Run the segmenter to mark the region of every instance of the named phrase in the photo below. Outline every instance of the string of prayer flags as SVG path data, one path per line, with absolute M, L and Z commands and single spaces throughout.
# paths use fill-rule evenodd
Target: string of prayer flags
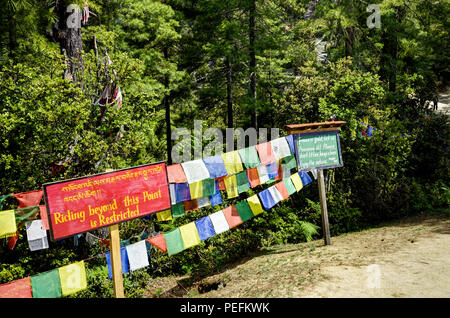
M 297 191 L 290 177 L 287 177 L 283 179 L 283 182 L 289 195 L 291 195 L 295 193 Z
M 234 175 L 228 176 L 224 179 L 225 186 L 227 194 L 228 199 L 236 197 L 239 195 L 238 189 L 237 178 L 235 174 Z
M 271 144 L 270 142 L 266 142 L 264 143 L 258 144 L 255 146 L 259 155 L 260 161 L 260 165 L 267 165 L 276 161 L 276 159 L 274 155 L 272 149 Z
M 199 209 L 197 200 L 195 199 L 193 200 L 184 201 L 184 206 L 185 212 L 194 211 Z
M 18 209 L 32 206 L 36 206 L 40 204 L 43 194 L 43 190 L 33 190 L 35 191 L 31 191 L 14 194 L 10 194 L 18 200 L 19 204 Z
M 291 174 L 290 178 L 295 187 L 297 192 L 301 190 L 303 188 L 303 184 L 301 179 L 299 173 L 296 173 L 292 175 Z
M 248 203 L 246 200 L 243 200 L 235 204 L 235 206 L 240 217 L 243 223 L 250 219 L 254 216 Z
M 212 222 L 208 215 L 194 222 L 197 228 L 198 234 L 200 240 L 203 241 L 215 235 L 216 233 Z
M 185 203 L 181 202 L 174 205 L 173 204 L 171 208 L 172 212 L 172 216 L 173 218 L 177 217 L 181 217 L 181 216 L 185 215 L 184 204 Z
M 263 208 L 267 211 L 271 209 L 272 207 L 276 205 L 276 203 L 269 190 L 269 188 L 258 193 L 258 195 L 262 204 Z
M 184 248 L 186 249 L 194 246 L 200 243 L 200 240 L 195 222 L 191 222 L 189 223 L 179 227 L 180 232 L 183 242 Z
M 244 148 L 238 150 L 241 160 L 243 163 L 246 169 L 254 168 L 259 165 L 260 165 L 260 162 L 257 151 L 254 145 L 250 147 Z
M 222 233 L 226 231 L 230 228 L 224 214 L 222 210 L 219 211 L 214 213 L 213 213 L 210 215 L 209 216 L 213 225 L 215 233 L 218 234 Z
M 246 169 L 248 181 L 250 183 L 250 187 L 253 188 L 261 184 L 258 173 L 258 171 L 257 167 Z
M 157 248 L 163 252 L 167 253 L 167 247 L 165 239 L 165 237 L 163 234 L 159 234 L 159 235 L 154 236 L 147 239 L 146 241 L 150 242 L 149 243 Z
M 235 206 L 236 205 L 233 205 L 223 209 L 222 211 L 226 219 L 230 229 L 237 226 L 243 223 L 243 222 Z
M 171 165 L 167 166 L 167 171 L 168 179 L 169 183 L 186 183 L 187 181 L 186 176 L 182 167 L 181 164 L 173 164 L 175 165 Z
M 189 184 L 190 192 L 190 196 L 191 200 L 199 198 L 203 196 L 203 185 L 202 181 L 198 181 Z
M 26 277 L 21 279 L 20 279 L 4 284 L 0 285 L 0 298 L 33 298 L 32 294 L 31 281 L 30 277 Z
M 264 212 L 257 194 L 256 194 L 252 196 L 248 198 L 247 197 L 247 202 L 254 216 L 255 216 L 263 212 Z
M 169 256 L 174 255 L 184 250 L 184 246 L 183 242 L 179 228 L 175 228 L 175 229 L 170 231 L 163 234 L 166 242 L 167 250 Z
M 34 220 L 25 222 L 26 226 L 27 240 L 28 240 L 30 251 L 34 251 L 48 248 L 49 246 L 47 238 L 47 233 L 45 229 L 43 229 L 42 222 L 40 219 L 38 220 Z
M 15 214 L 14 210 L 7 210 L 3 211 L 0 211 L 0 238 L 10 237 L 16 235 L 17 229 Z
M 169 221 L 173 219 L 172 214 L 170 209 L 159 212 L 156 213 L 157 219 L 157 220 L 161 222 L 164 221 Z
M 202 197 L 197 199 L 198 207 L 199 208 L 201 208 L 211 205 L 211 203 L 208 197 Z
M 60 298 L 62 295 L 61 284 L 60 277 L 58 269 L 54 269 L 46 272 L 31 276 L 31 280 L 32 292 L 33 298 Z
M 40 217 L 42 221 L 42 225 L 44 230 L 49 230 L 49 226 L 48 219 L 47 210 L 45 205 L 40 205 L 39 208 L 40 213 Z
M 274 156 L 277 160 L 287 157 L 291 155 L 291 152 L 287 141 L 286 141 L 285 137 L 279 137 L 281 138 L 274 139 L 270 141 L 271 146 Z
M 275 186 L 276 190 L 281 194 L 283 200 L 287 199 L 289 196 L 289 194 L 284 182 L 278 182 Z
M 130 272 L 129 271 L 129 263 L 128 258 L 127 251 L 126 247 L 122 247 L 120 248 L 121 262 L 121 268 L 122 274 Z M 107 263 L 108 272 L 108 276 L 111 281 L 112 278 L 112 274 L 111 257 L 110 252 L 106 252 L 105 254 Z
M 221 193 L 222 192 L 218 191 L 212 196 L 210 196 L 210 201 L 212 206 L 219 205 L 217 204 L 222 204 L 223 202 L 222 198 Z
M 215 194 L 216 192 L 216 183 L 214 179 L 204 179 L 206 180 L 202 180 L 202 196 L 205 197 L 211 196 Z
M 75 263 L 58 268 L 61 286 L 61 290 L 63 297 L 77 292 L 87 288 L 87 283 L 85 267 L 84 260 L 79 262 Z
M 235 174 L 244 170 L 243 167 L 241 159 L 237 150 L 229 152 L 227 152 L 222 154 L 222 158 L 224 162 L 227 173 L 229 175 Z
M 225 166 L 224 161 L 221 155 L 214 155 L 216 156 L 212 156 L 204 158 L 203 157 L 203 161 L 206 167 L 209 172 L 211 178 L 213 179 L 225 176 L 227 175 L 227 171 Z
M 190 189 L 189 184 L 187 183 L 178 183 L 174 184 L 175 188 L 176 200 L 177 203 L 184 201 L 191 200 Z
M 204 163 L 202 159 L 198 159 L 196 160 L 188 161 L 181 164 L 186 176 L 187 180 L 189 184 L 210 178 L 210 176 L 209 172 Z
M 247 173 L 244 169 L 244 171 L 240 172 L 237 174 L 236 175 L 237 185 L 238 189 L 238 193 L 242 193 L 250 189 L 250 186 L 248 180 Z
M 129 263 L 130 269 L 130 271 L 134 271 L 144 267 L 149 266 L 149 263 L 147 251 L 146 242 L 145 240 L 142 240 L 135 243 L 126 246 Z
M 310 183 L 312 182 L 312 180 L 308 173 L 304 171 L 300 171 L 299 174 L 302 181 L 302 184 L 305 186 Z

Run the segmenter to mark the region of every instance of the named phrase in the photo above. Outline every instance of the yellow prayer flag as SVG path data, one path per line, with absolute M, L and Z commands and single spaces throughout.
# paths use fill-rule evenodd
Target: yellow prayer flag
M 196 182 L 189 184 L 190 193 L 191 197 L 191 200 L 203 197 L 203 185 L 202 181 L 197 181 L 199 182 Z
M 224 162 L 225 168 L 229 176 L 230 175 L 235 174 L 244 170 L 243 167 L 241 159 L 237 150 L 229 152 L 223 153 L 222 154 L 222 158 Z
M 300 177 L 298 173 L 296 173 L 292 175 L 291 174 L 290 178 L 294 185 L 298 193 L 298 191 L 299 191 L 303 188 L 303 184 Z
M 6 210 L 4 211 L 0 211 L 0 238 L 6 237 L 10 237 L 15 235 L 17 231 L 17 228 L 15 218 L 15 214 L 14 210 Z
M 58 268 L 60 279 L 62 293 L 63 297 L 87 288 L 87 284 L 85 268 L 84 261 L 81 261 L 76 263 L 65 266 Z
M 197 226 L 196 228 L 195 222 L 192 222 L 185 225 L 179 227 L 179 228 L 183 242 L 185 248 L 188 248 L 196 245 L 200 243 L 200 239 L 198 233 Z
M 237 178 L 236 175 L 233 175 L 225 177 L 224 182 L 227 193 L 227 197 L 229 198 L 233 198 L 238 196 L 239 195 L 238 190 Z
M 172 214 L 170 209 L 163 211 L 157 213 L 157 220 L 160 221 L 167 221 L 172 220 Z
M 248 198 L 247 197 L 247 201 L 253 214 L 256 216 L 256 215 L 261 213 L 264 211 L 259 200 L 257 195 L 256 194 L 252 196 Z

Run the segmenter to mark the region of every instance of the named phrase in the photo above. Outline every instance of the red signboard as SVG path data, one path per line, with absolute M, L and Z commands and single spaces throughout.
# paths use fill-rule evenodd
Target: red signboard
M 60 239 L 150 214 L 171 208 L 166 163 L 162 162 L 85 177 L 50 183 L 43 185 L 52 240 Z

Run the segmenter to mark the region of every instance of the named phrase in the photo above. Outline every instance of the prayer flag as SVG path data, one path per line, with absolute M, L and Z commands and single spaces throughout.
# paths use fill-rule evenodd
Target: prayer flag
M 29 276 L 25 278 L 20 279 L 4 284 L 0 285 L 0 298 L 32 298 L 31 280 Z
M 182 164 L 174 164 L 172 165 L 168 165 L 167 167 L 167 171 L 168 179 L 169 183 L 186 183 L 187 181 L 184 171 L 181 165 Z
M 230 229 L 239 225 L 243 222 L 235 206 L 233 205 L 222 210 L 223 213 L 226 219 L 229 226 Z
M 175 184 L 169 184 L 169 191 L 170 195 L 171 205 L 175 205 L 177 203 L 176 199 L 176 195 Z
M 23 222 L 27 220 L 34 220 L 40 211 L 40 210 L 39 206 L 33 206 L 29 207 L 19 208 L 15 210 L 16 223 L 20 225 Z
M 42 221 L 43 229 L 45 230 L 49 230 L 48 216 L 47 213 L 46 206 L 44 205 L 40 205 L 39 207 L 40 213 L 40 217 Z
M 206 197 L 214 195 L 216 192 L 216 184 L 214 179 L 206 179 L 202 181 L 202 191 L 203 197 Z
M 272 197 L 276 203 L 277 203 L 283 200 L 283 196 L 282 195 L 277 189 L 274 184 L 274 186 L 269 187 L 268 189 Z
M 250 147 L 244 148 L 238 150 L 241 160 L 243 163 L 246 169 L 254 168 L 260 164 L 260 162 L 257 151 L 254 145 Z
M 278 173 L 274 180 L 274 181 L 278 181 L 282 179 L 283 177 L 283 170 L 282 170 L 283 168 L 281 163 L 279 162 L 278 161 L 277 168 L 277 173 Z
M 263 212 L 265 210 L 263 210 L 259 199 L 257 194 L 256 194 L 252 196 L 248 198 L 247 197 L 247 201 L 251 210 L 252 210 L 253 215 L 255 215 L 255 216 Z
M 284 182 L 277 182 L 279 183 L 275 184 L 275 187 L 281 195 L 283 200 L 287 199 L 289 196 L 289 194 Z
M 121 268 L 122 274 L 127 273 L 129 272 L 129 268 L 128 257 L 126 247 L 121 247 L 120 249 L 121 263 Z M 105 254 L 107 263 L 108 270 L 108 274 L 110 281 L 112 278 L 112 272 L 111 257 L 110 252 L 106 252 Z
M 295 155 L 291 155 L 291 156 L 286 157 L 282 160 L 284 160 L 284 164 L 286 165 L 286 169 L 292 170 L 290 169 L 295 169 L 297 166 Z
M 278 175 L 278 164 L 276 161 L 268 165 L 266 165 L 266 167 L 269 180 L 270 179 L 275 179 Z
M 168 254 L 170 256 L 178 253 L 184 250 L 185 249 L 183 243 L 179 227 L 175 229 L 170 231 L 163 234 L 165 238 Z
M 191 200 L 199 198 L 203 196 L 203 186 L 202 181 L 196 181 L 198 182 L 190 183 L 189 186 L 190 190 L 190 194 Z
M 218 186 L 218 189 L 222 191 L 226 190 L 225 182 L 224 181 L 226 177 L 220 177 L 222 178 L 217 178 L 216 181 L 216 190 Z
M 216 156 L 212 156 L 204 158 L 203 157 L 203 161 L 208 171 L 209 171 L 210 177 L 214 179 L 219 177 L 226 176 L 227 172 L 223 159 L 221 155 L 214 155 Z
M 189 223 L 179 227 L 180 232 L 183 242 L 184 248 L 186 249 L 196 245 L 200 243 L 200 240 L 195 222 L 191 222 Z
M 224 180 L 228 199 L 236 197 L 239 195 L 236 175 L 230 175 L 232 176 L 227 176 Z
M 253 217 L 253 214 L 249 205 L 247 201 L 245 200 L 238 202 L 235 206 L 237 210 L 242 221 L 243 222 L 245 222 Z
M 274 206 L 276 205 L 276 203 L 269 190 L 271 188 L 268 188 L 258 193 L 258 195 L 262 204 L 262 205 L 266 211 L 270 209 Z
M 189 184 L 187 183 L 177 183 L 173 185 L 175 186 L 176 201 L 177 203 L 188 200 L 191 200 Z
M 213 225 L 214 229 L 216 234 L 219 234 L 229 230 L 229 226 L 224 214 L 222 210 L 219 211 L 214 213 L 210 215 L 209 216 Z
M 242 164 L 238 151 L 234 150 L 236 151 L 227 152 L 222 154 L 222 156 L 225 166 L 226 170 L 229 176 L 230 175 L 235 174 L 243 170 L 244 170 Z
M 297 191 L 290 177 L 287 177 L 283 179 L 283 182 L 286 188 L 289 195 L 291 195 Z
M 267 165 L 271 163 L 276 161 L 276 159 L 273 153 L 272 148 L 270 142 L 264 142 L 266 143 L 262 143 L 255 146 L 259 155 L 260 161 L 260 165 Z
M 32 240 L 28 240 L 28 243 L 30 251 L 34 251 L 44 249 L 49 248 L 48 240 L 47 237 L 43 237 L 43 238 Z
M 221 193 L 222 192 L 218 191 L 217 192 L 215 195 L 211 196 L 210 197 L 211 205 L 214 206 L 220 204 L 224 203 L 223 202 L 222 198 Z
M 15 236 L 17 231 L 17 227 L 16 223 L 15 214 L 14 210 L 6 210 L 4 211 L 0 211 L 0 238 Z
M 238 191 L 238 193 L 241 193 L 246 191 L 250 189 L 250 188 L 247 176 L 247 172 L 245 170 L 236 174 L 236 176 Z
M 299 173 L 296 173 L 292 175 L 291 174 L 290 178 L 295 187 L 297 192 L 301 190 L 303 188 L 303 184 L 301 179 Z
M 202 197 L 197 199 L 198 207 L 198 208 L 202 208 L 210 205 L 211 203 L 208 197 Z
M 258 177 L 259 175 L 260 184 L 265 184 L 270 179 L 269 176 L 267 168 L 267 166 L 261 165 L 257 167 Z
M 62 295 L 61 285 L 59 273 L 58 268 L 53 270 L 49 271 L 39 274 L 31 276 L 31 280 L 32 292 L 33 298 L 60 298 Z
M 85 267 L 84 260 L 76 263 L 65 266 L 58 268 L 61 286 L 62 294 L 64 296 L 75 293 L 79 291 L 87 288 L 87 284 Z
M 159 212 L 156 213 L 157 219 L 157 220 L 161 222 L 163 221 L 167 221 L 172 220 L 172 214 L 170 209 L 167 210 Z
M 207 216 L 195 221 L 195 225 L 196 225 L 199 237 L 201 241 L 205 240 L 215 235 L 214 227 L 212 222 L 208 215 Z
M 148 242 L 163 252 L 167 253 L 167 247 L 165 239 L 165 237 L 163 234 L 159 234 L 159 235 L 154 236 L 147 239 Z
M 209 172 L 204 163 L 202 159 L 196 159 L 198 160 L 194 160 L 182 163 L 181 164 L 185 173 L 187 180 L 188 184 L 200 181 L 205 179 L 210 178 Z
M 258 174 L 258 169 L 259 168 L 255 167 L 246 170 L 249 183 L 250 183 L 251 188 L 253 188 L 261 184 L 260 181 Z
M 181 202 L 174 205 L 171 207 L 172 213 L 172 217 L 179 217 L 184 215 L 185 213 L 184 208 L 184 204 L 185 203 Z
M 27 239 L 30 240 L 40 239 L 47 236 L 46 230 L 44 230 L 42 225 L 42 221 L 40 219 L 38 220 L 28 221 L 25 223 L 26 227 Z
M 304 171 L 300 171 L 299 174 L 302 181 L 303 186 L 305 186 L 310 183 L 312 182 L 312 180 L 308 173 Z
M 316 181 L 317 179 L 317 169 L 311 169 L 310 171 L 313 176 Z
M 295 154 L 294 140 L 293 135 L 289 135 L 285 136 L 285 137 L 288 143 L 290 150 L 292 154 Z
M 291 152 L 288 143 L 285 138 L 286 137 L 279 137 L 281 138 L 274 139 L 270 141 L 271 147 L 274 155 L 277 160 L 279 160 L 286 157 L 291 155 Z
M 30 207 L 31 206 L 36 206 L 40 204 L 43 194 L 43 190 L 33 190 L 35 191 L 23 192 L 24 193 L 10 194 L 14 197 L 19 201 L 19 205 L 18 208 Z
M 198 210 L 198 203 L 196 199 L 192 200 L 184 201 L 184 206 L 185 212 L 194 211 L 194 210 Z
M 130 271 L 134 271 L 141 268 L 148 266 L 149 266 L 149 262 L 148 257 L 146 244 L 145 240 L 142 240 L 135 243 L 131 244 L 126 247 L 129 261 Z

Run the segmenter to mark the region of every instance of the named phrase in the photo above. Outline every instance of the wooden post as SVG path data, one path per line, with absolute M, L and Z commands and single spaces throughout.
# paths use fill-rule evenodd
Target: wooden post
M 321 169 L 317 169 L 318 185 L 319 193 L 321 209 L 322 228 L 324 239 L 325 246 L 326 245 L 331 245 L 331 243 L 329 225 L 327 209 L 326 196 L 325 188 L 323 170 Z
M 117 298 L 124 298 L 124 292 L 122 271 L 121 258 L 120 247 L 119 224 L 116 224 L 109 226 L 110 244 L 111 263 L 113 284 L 114 290 L 114 296 Z

